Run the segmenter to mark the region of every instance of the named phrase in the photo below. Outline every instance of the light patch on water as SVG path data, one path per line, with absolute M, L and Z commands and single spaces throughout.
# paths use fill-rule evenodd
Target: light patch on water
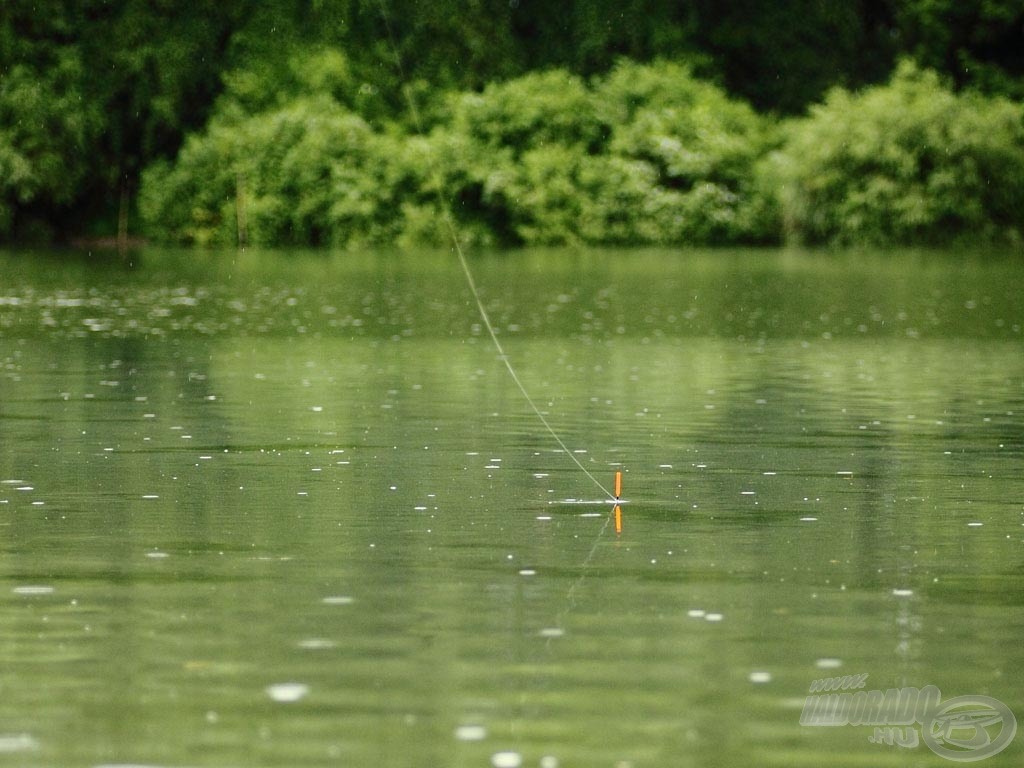
M 157 550 L 155 551 L 151 551 L 146 553 L 146 557 L 153 559 L 162 559 L 170 557 L 168 553 L 161 551 Z
M 706 613 L 704 617 L 706 621 L 711 622 L 721 622 L 724 617 L 722 613 L 710 612 Z
M 588 512 L 582 513 L 578 516 L 584 518 L 589 518 L 602 517 L 604 514 L 597 512 Z
M 0 753 L 10 753 L 38 749 L 40 744 L 32 735 L 25 733 L 20 734 L 0 734 Z
M 565 636 L 565 630 L 559 627 L 547 627 L 540 630 L 538 634 L 542 637 L 549 638 L 559 638 Z
M 322 603 L 329 605 L 351 605 L 354 601 L 351 596 L 329 596 L 322 599 Z
M 813 522 L 818 521 L 818 517 L 809 516 L 805 516 L 800 518 L 801 523 L 802 522 Z
M 323 638 L 307 638 L 299 641 L 297 645 L 299 648 L 309 650 L 321 650 L 336 648 L 339 644 L 335 641 Z
M 296 702 L 307 696 L 310 691 L 309 686 L 302 683 L 290 682 L 269 685 L 265 690 L 267 694 L 273 701 L 287 703 Z
M 687 613 L 688 617 L 695 618 L 703 618 L 706 612 L 702 609 L 690 609 Z
M 26 585 L 14 587 L 12 591 L 14 594 L 25 595 L 45 595 L 54 593 L 55 589 L 53 586 L 45 585 Z
M 161 497 L 157 494 L 146 494 L 142 496 L 142 499 L 147 500 L 153 500 L 158 499 Z
M 535 519 L 539 521 L 548 521 L 552 520 L 552 517 L 548 515 L 538 515 Z
M 481 741 L 485 739 L 487 735 L 486 727 L 479 725 L 460 725 L 455 729 L 454 734 L 456 740 L 463 741 Z
M 977 521 L 972 521 L 974 522 L 970 522 L 966 525 L 969 527 L 981 527 L 985 524 L 984 523 Z
M 770 672 L 766 671 L 753 671 L 748 674 L 748 679 L 751 683 L 760 684 L 771 682 L 772 676 Z
M 835 669 L 841 667 L 843 662 L 837 658 L 826 657 L 816 660 L 815 666 L 820 669 Z
M 491 763 L 494 768 L 520 768 L 523 761 L 522 757 L 518 752 L 508 751 L 494 753 L 491 758 Z
M 518 570 L 519 575 L 524 576 L 533 576 L 537 573 L 535 569 L 526 568 Z
M 899 597 L 906 597 L 913 596 L 914 592 L 912 589 L 901 588 L 897 588 L 892 590 L 892 595 Z
M 550 755 L 546 755 L 541 757 L 539 764 L 540 768 L 558 768 L 559 764 L 558 759 L 554 756 Z

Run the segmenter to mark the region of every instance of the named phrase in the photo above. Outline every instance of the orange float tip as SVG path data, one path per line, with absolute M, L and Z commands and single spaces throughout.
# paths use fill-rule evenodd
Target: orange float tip
M 615 492 L 614 494 L 617 500 L 621 497 L 621 491 L 622 471 L 616 471 L 615 476 Z

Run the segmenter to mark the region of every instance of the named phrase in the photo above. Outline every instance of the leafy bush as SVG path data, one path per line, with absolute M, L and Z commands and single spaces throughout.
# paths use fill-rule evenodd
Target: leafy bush
M 7 235 L 15 225 L 15 211 L 31 211 L 34 206 L 61 206 L 72 201 L 85 174 L 83 163 L 68 161 L 80 156 L 90 140 L 96 137 L 101 117 L 97 110 L 83 100 L 82 81 L 85 73 L 77 56 L 66 52 L 58 56 L 45 75 L 26 65 L 15 65 L 0 77 L 0 236 Z
M 380 214 L 381 195 L 365 169 L 377 138 L 364 121 L 326 96 L 296 99 L 282 108 L 252 116 L 219 116 L 204 133 L 190 137 L 173 165 L 159 164 L 150 167 L 144 175 L 139 208 L 152 233 L 167 239 L 198 244 L 233 243 L 238 239 L 238 223 L 245 221 L 248 241 L 257 244 L 319 244 L 335 242 L 338 220 L 345 221 L 353 227 L 371 233 Z
M 787 234 L 805 242 L 842 244 L 941 243 L 953 238 L 1020 239 L 1024 226 L 1024 109 L 1008 101 L 969 93 L 956 94 L 943 85 L 936 74 L 905 63 L 899 66 L 890 82 L 855 95 L 837 88 L 804 119 L 789 124 L 784 147 L 762 168 L 766 184 L 777 189 Z
M 592 96 L 581 79 L 561 69 L 528 74 L 510 81 L 488 85 L 482 93 L 459 93 L 450 98 L 451 118 L 449 128 L 491 148 L 507 148 L 517 156 L 526 151 L 551 143 L 576 147 L 583 151 L 597 151 L 602 144 L 607 129 L 598 118 Z
M 451 237 L 443 215 L 451 216 L 464 240 L 488 244 L 636 243 L 704 243 L 764 240 L 774 233 L 753 183 L 753 166 L 770 139 L 765 120 L 680 66 L 620 64 L 608 78 L 591 86 L 562 70 L 543 72 L 487 87 L 483 92 L 450 95 L 451 113 L 438 113 L 428 136 L 411 135 L 397 123 L 376 132 L 342 105 L 354 84 L 345 79 L 344 61 L 319 53 L 300 90 L 318 94 L 269 98 L 264 109 L 248 114 L 242 108 L 261 104 L 239 74 L 208 131 L 189 140 L 173 166 L 155 165 L 145 176 L 141 207 L 155 234 L 196 243 L 234 242 L 239 206 L 244 205 L 249 242 L 354 244 L 368 241 L 443 244 Z
M 648 164 L 656 170 L 659 192 L 648 208 L 662 219 L 658 241 L 712 243 L 773 241 L 777 236 L 777 226 L 768 197 L 756 182 L 754 168 L 776 139 L 769 119 L 757 114 L 748 104 L 732 99 L 714 85 L 696 78 L 686 66 L 664 62 L 646 66 L 623 61 L 595 91 L 605 117 L 614 127 L 609 151 L 614 155 Z
M 355 85 L 341 57 L 314 51 L 306 71 L 294 64 L 297 95 L 246 96 L 245 77 L 234 83 L 205 132 L 189 138 L 174 164 L 154 164 L 144 176 L 140 207 L 153 235 L 198 244 L 236 242 L 240 222 L 246 225 L 249 242 L 271 244 L 447 243 L 450 216 L 463 240 L 481 244 L 706 244 L 778 242 L 783 232 L 811 243 L 929 243 L 952 237 L 1020 238 L 1024 227 L 1024 124 L 1021 107 L 1004 100 L 950 92 L 932 73 L 902 64 L 890 83 L 856 94 L 836 89 L 809 117 L 778 126 L 675 63 L 623 63 L 590 85 L 562 70 L 537 73 L 471 93 L 448 95 L 451 112 L 434 112 L 429 133 L 421 136 L 400 122 L 372 126 L 353 111 Z

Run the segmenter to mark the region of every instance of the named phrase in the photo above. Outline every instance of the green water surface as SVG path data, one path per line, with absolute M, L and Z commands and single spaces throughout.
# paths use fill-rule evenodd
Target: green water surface
M 871 743 L 872 727 L 807 727 L 799 719 L 813 680 L 867 673 L 867 689 L 937 686 L 944 696 L 993 696 L 1024 720 L 1024 264 L 1017 254 L 541 251 L 471 256 L 475 276 L 511 363 L 566 445 L 606 490 L 624 472 L 624 531 L 616 536 L 602 490 L 557 447 L 498 359 L 452 254 L 207 253 L 153 250 L 131 258 L 13 252 L 0 256 L 0 766 L 492 766 L 696 766 L 949 765 L 931 750 Z M 1024 735 L 984 765 L 1021 765 Z

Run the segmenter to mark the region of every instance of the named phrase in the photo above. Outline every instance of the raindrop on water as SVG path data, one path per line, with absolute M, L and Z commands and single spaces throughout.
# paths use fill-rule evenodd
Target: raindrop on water
M 13 588 L 12 592 L 21 595 L 44 595 L 51 594 L 55 591 L 54 587 L 46 585 L 26 585 L 22 586 L 18 586 Z
M 287 682 L 269 685 L 265 690 L 268 696 L 273 700 L 277 702 L 295 702 L 300 700 L 308 694 L 310 689 L 306 684 L 293 682 Z
M 522 757 L 519 753 L 510 751 L 494 753 L 491 758 L 491 763 L 494 768 L 519 768 L 522 764 Z
M 479 725 L 461 725 L 456 728 L 454 734 L 456 739 L 460 741 L 480 741 L 486 738 L 487 732 L 483 726 Z

